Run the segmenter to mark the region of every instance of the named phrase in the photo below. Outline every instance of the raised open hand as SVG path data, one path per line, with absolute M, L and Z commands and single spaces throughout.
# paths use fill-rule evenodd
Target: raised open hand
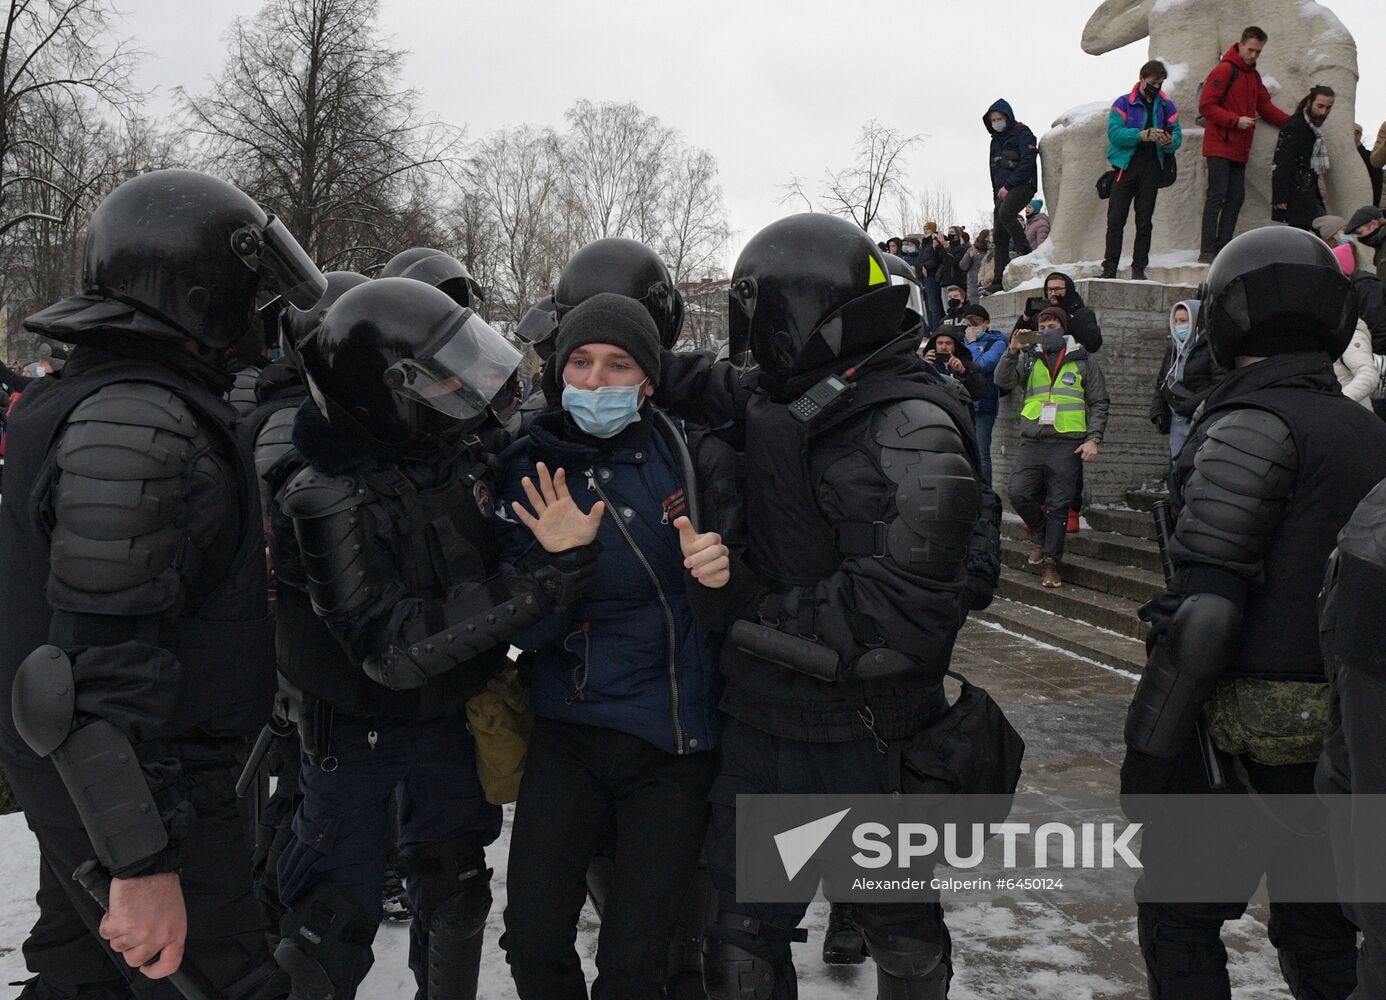
M 533 514 L 520 503 L 512 503 L 511 508 L 518 520 L 532 531 L 537 541 L 549 552 L 559 552 L 589 544 L 595 539 L 606 505 L 599 500 L 585 515 L 572 499 L 567 488 L 565 471 L 561 468 L 551 477 L 545 463 L 539 462 L 536 467 L 538 486 L 527 476 L 522 481 L 522 486 L 533 509 Z

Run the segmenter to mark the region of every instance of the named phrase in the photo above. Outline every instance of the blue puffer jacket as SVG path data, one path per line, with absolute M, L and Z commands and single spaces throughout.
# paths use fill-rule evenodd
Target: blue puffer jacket
M 990 157 L 990 171 L 994 194 L 1004 188 L 1010 189 L 1038 183 L 1038 144 L 1033 132 L 1025 125 L 1016 121 L 1012 108 L 1003 98 L 992 104 L 983 118 L 984 125 L 991 136 Z M 1007 127 L 999 134 L 992 130 L 989 117 L 992 112 L 1001 112 L 1007 117 Z
M 535 476 L 536 462 L 543 461 L 551 472 L 564 468 L 573 501 L 586 512 L 605 494 L 608 505 L 597 536 L 602 548 L 584 600 L 564 614 L 555 615 L 515 637 L 514 644 L 533 653 L 531 705 L 539 717 L 613 729 L 635 735 L 671 753 L 694 753 L 714 749 L 720 737 L 717 707 L 721 687 L 716 667 L 718 641 L 693 618 L 685 588 L 698 586 L 686 574 L 674 519 L 683 512 L 683 474 L 666 441 L 652 430 L 651 414 L 609 441 L 601 442 L 575 434 L 562 411 L 551 411 L 535 417 L 526 436 L 502 454 L 506 477 L 502 493 L 508 521 L 502 532 L 503 558 L 515 562 L 535 543 L 530 532 L 508 514 L 510 502 L 525 502 L 521 479 Z
M 969 343 L 975 365 L 985 375 L 988 392 L 974 401 L 975 412 L 986 414 L 998 413 L 1000 393 L 995 384 L 995 372 L 1009 345 L 1009 340 L 1005 334 L 999 331 L 988 329 L 979 335 L 976 340 Z

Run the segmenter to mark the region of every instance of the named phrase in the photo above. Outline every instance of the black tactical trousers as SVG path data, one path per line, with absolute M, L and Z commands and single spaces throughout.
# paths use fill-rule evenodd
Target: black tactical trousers
M 251 892 L 250 851 L 245 823 L 234 791 L 241 742 L 190 741 L 175 744 L 181 758 L 186 792 L 197 813 L 182 847 L 180 879 L 188 917 L 185 965 L 193 965 L 230 1000 L 286 996 L 289 986 L 269 956 L 263 918 Z M 136 996 L 173 999 L 181 995 L 167 980 L 150 981 L 132 970 L 96 933 L 102 914 L 96 903 L 71 878 L 74 869 L 96 856 L 66 790 L 52 765 L 0 736 L 0 753 L 10 785 L 39 844 L 42 859 L 37 902 L 41 913 L 23 946 L 27 967 L 57 991 L 76 991 L 128 979 Z
M 587 895 L 587 868 L 614 829 L 613 878 L 605 900 L 596 959 L 598 975 L 592 990 L 593 1000 L 655 1000 L 662 996 L 670 944 L 694 875 L 707 819 L 707 793 L 718 768 L 717 754 L 708 752 L 680 756 L 665 751 L 635 736 L 610 729 L 540 719 L 532 735 L 513 823 L 507 878 L 506 934 L 502 941 L 521 1000 L 585 1000 L 587 993 L 581 963 L 574 946 L 578 922 Z
M 736 798 L 737 794 L 858 793 L 891 793 L 896 783 L 887 759 L 870 737 L 849 742 L 811 743 L 770 734 L 729 718 L 724 729 L 722 770 L 711 792 L 712 814 L 704 853 L 722 913 L 741 915 L 757 922 L 761 948 L 775 967 L 776 979 L 772 1000 L 795 1000 L 797 984 L 790 948 L 793 933 L 807 911 L 808 903 L 749 903 L 736 900 Z M 854 904 L 855 915 L 868 942 L 906 938 L 918 942 L 924 966 L 934 959 L 945 968 L 941 974 L 951 980 L 951 941 L 936 891 L 932 899 L 900 904 Z M 927 874 L 911 870 L 911 878 L 929 878 Z M 924 717 L 921 726 L 932 720 Z
M 1206 839 L 1195 845 L 1161 825 L 1157 815 L 1146 820 L 1140 857 L 1145 870 L 1137 890 L 1138 900 L 1148 881 L 1155 887 L 1179 876 L 1186 852 L 1200 849 L 1228 859 L 1245 878 L 1245 899 L 1249 900 L 1264 873 L 1270 900 L 1269 939 L 1279 952 L 1281 969 L 1296 1000 L 1345 1000 L 1354 989 L 1357 931 L 1337 903 L 1277 903 L 1277 886 L 1281 881 L 1300 882 L 1313 876 L 1303 868 L 1304 848 L 1292 852 L 1276 849 L 1278 834 L 1269 837 L 1264 824 L 1255 831 L 1219 826 L 1206 830 Z M 1222 922 L 1240 918 L 1246 911 L 1245 900 L 1202 903 L 1138 902 L 1138 929 L 1152 1000 L 1227 1000 L 1231 996 L 1226 952 L 1220 937 Z M 1237 767 L 1228 770 L 1228 794 L 1245 794 L 1245 781 L 1264 796 L 1313 794 L 1314 764 L 1271 767 L 1240 758 L 1245 774 Z M 1209 791 L 1197 745 L 1191 740 L 1185 752 L 1170 763 L 1177 776 L 1169 793 L 1190 794 Z M 1327 835 L 1322 834 L 1322 850 L 1317 852 L 1324 870 L 1314 879 L 1318 884 L 1333 885 L 1332 862 Z M 1285 830 L 1284 838 L 1296 836 Z

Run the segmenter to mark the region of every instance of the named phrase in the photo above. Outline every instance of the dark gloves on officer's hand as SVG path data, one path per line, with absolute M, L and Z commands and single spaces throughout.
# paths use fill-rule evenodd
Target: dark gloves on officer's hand
M 1166 435 L 1170 434 L 1172 421 L 1171 415 L 1167 411 L 1159 415 L 1150 417 L 1152 421 L 1159 433 Z

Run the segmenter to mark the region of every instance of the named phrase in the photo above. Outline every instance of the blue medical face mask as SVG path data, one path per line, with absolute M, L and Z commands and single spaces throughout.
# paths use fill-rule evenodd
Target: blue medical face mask
M 1191 325 L 1188 323 L 1176 323 L 1173 327 L 1173 335 L 1176 342 L 1182 345 L 1187 341 L 1191 332 Z
M 603 386 L 593 390 L 581 389 L 565 384 L 562 395 L 562 405 L 583 432 L 598 438 L 610 438 L 620 433 L 638 418 L 646 379 L 633 386 Z

